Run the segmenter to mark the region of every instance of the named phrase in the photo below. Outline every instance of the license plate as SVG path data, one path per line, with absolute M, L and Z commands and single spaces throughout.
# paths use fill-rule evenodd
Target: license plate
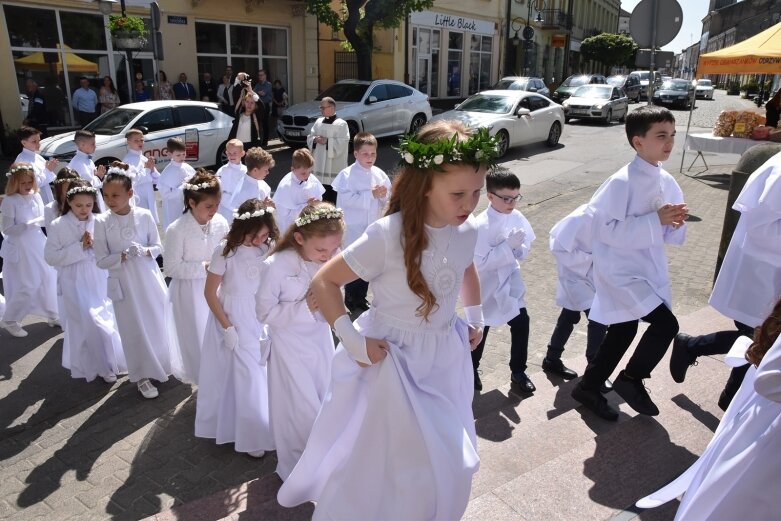
M 571 110 L 572 114 L 587 114 L 589 110 L 585 109 L 573 109 Z
M 286 135 L 291 136 L 301 136 L 303 132 L 299 131 L 288 131 L 287 130 Z

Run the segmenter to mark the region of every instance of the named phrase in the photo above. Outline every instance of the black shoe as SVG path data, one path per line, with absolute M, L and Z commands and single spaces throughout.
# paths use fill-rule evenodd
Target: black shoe
M 528 377 L 525 372 L 517 372 L 511 374 L 511 387 L 512 387 L 525 393 L 532 393 L 536 391 L 536 387 L 535 386 Z
M 360 299 L 356 301 L 345 299 L 345 305 L 351 314 L 358 313 L 362 313 L 370 308 L 370 306 L 366 299 Z
M 571 395 L 574 399 L 582 404 L 601 418 L 611 421 L 616 421 L 619 415 L 618 411 L 609 404 L 608 402 L 599 392 L 583 389 L 580 382 L 573 389 Z
M 542 363 L 542 369 L 546 372 L 557 375 L 565 380 L 570 380 L 578 377 L 578 374 L 574 371 L 566 367 L 560 359 L 555 360 L 551 360 L 546 357 Z
M 718 407 L 723 411 L 727 412 L 726 411 L 730 404 L 733 397 L 728 396 L 726 391 L 722 391 L 720 395 L 719 399 L 717 403 Z
M 614 391 L 626 401 L 626 403 L 638 413 L 650 416 L 655 416 L 659 414 L 659 409 L 652 401 L 641 379 L 629 379 L 622 371 L 613 384 Z
M 476 369 L 474 371 L 474 390 L 480 391 L 483 389 L 483 385 L 478 373 Z
M 612 391 L 613 391 L 613 386 L 612 382 L 608 379 L 607 378 L 600 387 L 600 391 L 602 394 L 606 394 Z
M 669 364 L 671 376 L 675 382 L 680 383 L 684 382 L 687 370 L 692 365 L 696 365 L 696 357 L 689 352 L 688 347 L 691 336 L 683 333 L 679 333 L 674 337 L 672 351 Z

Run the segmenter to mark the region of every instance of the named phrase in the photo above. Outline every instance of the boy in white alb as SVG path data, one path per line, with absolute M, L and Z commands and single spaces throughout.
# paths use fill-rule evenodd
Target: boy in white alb
M 367 132 L 359 132 L 353 139 L 353 153 L 356 160 L 352 165 L 342 170 L 333 181 L 332 187 L 337 193 L 336 205 L 344 211 L 344 217 L 347 228 L 342 247 L 347 247 L 360 237 L 369 225 L 381 217 L 383 209 L 390 195 L 391 183 L 384 171 L 374 165 L 377 158 L 377 142 L 375 137 Z M 369 283 L 359 278 L 345 286 L 345 305 L 352 312 L 369 309 L 366 299 Z
M 600 387 L 612 374 L 635 337 L 640 318 L 649 324 L 626 367 L 614 380 L 613 389 L 638 413 L 654 416 L 660 412 L 642 385 L 662 358 L 678 330 L 678 323 L 671 310 L 671 289 L 668 272 L 665 244 L 682 244 L 685 238 L 687 209 L 682 192 L 674 178 L 661 167 L 661 162 L 669 157 L 674 144 L 675 120 L 669 109 L 656 106 L 644 106 L 627 115 L 625 127 L 628 140 L 637 153 L 633 161 L 606 180 L 593 196 L 589 204 L 594 213 L 593 234 L 593 256 L 596 293 L 590 315 L 591 319 L 610 327 L 593 363 L 587 367 L 580 383 L 573 389 L 572 396 L 602 418 L 614 421 L 618 419 L 618 413 L 600 393 Z
M 54 198 L 50 184 L 55 180 L 58 163 L 56 159 L 47 160 L 41 156 L 38 152 L 40 148 L 41 132 L 34 127 L 24 126 L 19 129 L 19 138 L 23 148 L 22 152 L 16 158 L 15 163 L 23 162 L 29 163 L 33 166 L 37 183 L 39 188 L 39 193 L 45 206 L 54 200 Z
M 532 393 L 537 389 L 526 374 L 529 330 L 529 317 L 525 307 L 525 288 L 518 261 L 526 259 L 535 236 L 529 221 L 514 207 L 521 198 L 519 178 L 507 170 L 493 170 L 486 177 L 486 187 L 490 204 L 487 209 L 477 216 L 476 221 L 478 234 L 474 260 L 480 279 L 485 328 L 482 340 L 471 354 L 474 372 L 474 386 L 477 391 L 483 388 L 477 371 L 488 334 L 489 327 L 508 324 L 511 332 L 511 350 L 510 363 L 512 387 L 524 393 Z
M 92 159 L 92 155 L 96 149 L 96 142 L 94 133 L 84 129 L 75 131 L 74 140 L 77 150 L 73 158 L 69 163 L 68 167 L 76 171 L 82 179 L 86 180 L 94 187 L 98 189 L 102 188 L 102 180 L 106 172 L 105 165 L 96 166 Z M 105 212 L 107 208 L 102 195 L 98 196 L 98 204 L 101 212 Z
M 234 194 L 240 189 L 242 181 L 246 177 L 247 169 L 245 165 L 241 161 L 245 154 L 243 142 L 237 139 L 230 139 L 226 145 L 225 152 L 229 162 L 219 168 L 216 174 L 220 181 L 221 192 L 222 192 L 219 209 L 219 213 L 224 217 L 229 224 L 233 222 L 233 212 L 235 208 L 232 205 Z
M 186 144 L 179 138 L 169 138 L 166 147 L 171 160 L 160 175 L 157 185 L 162 201 L 162 212 L 163 230 L 167 230 L 168 226 L 183 215 L 185 206 L 182 185 L 195 174 L 194 168 L 185 163 L 186 153 Z
M 232 207 L 231 218 L 227 221 L 231 223 L 233 219 L 233 214 L 242 203 L 250 199 L 258 199 L 263 202 L 265 207 L 275 208 L 275 205 L 270 196 L 271 192 L 271 187 L 263 180 L 268 176 L 270 169 L 276 164 L 271 154 L 260 147 L 252 147 L 247 151 L 245 156 L 246 174 L 235 191 L 231 202 L 221 201 L 224 207 Z
M 311 174 L 314 166 L 314 159 L 310 151 L 306 149 L 298 149 L 293 154 L 292 158 L 291 171 L 282 179 L 278 185 L 273 198 L 277 210 L 276 221 L 281 234 L 284 234 L 287 229 L 295 220 L 306 205 L 312 202 L 322 200 L 325 189 L 319 180 Z
M 143 155 L 144 143 L 144 133 L 139 129 L 132 128 L 125 135 L 127 142 L 127 154 L 122 161 L 130 166 L 130 172 L 134 175 L 133 182 L 133 188 L 135 195 L 135 201 L 137 205 L 150 211 L 154 219 L 155 223 L 159 223 L 156 201 L 154 190 L 154 184 L 160 176 L 155 166 L 155 158 Z

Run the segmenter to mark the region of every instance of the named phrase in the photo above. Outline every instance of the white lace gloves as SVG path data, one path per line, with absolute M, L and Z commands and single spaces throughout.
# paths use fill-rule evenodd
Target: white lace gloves
M 127 257 L 142 257 L 148 255 L 148 249 L 136 243 L 132 243 L 125 251 Z
M 237 332 L 234 326 L 231 326 L 222 330 L 223 342 L 226 348 L 230 349 L 232 352 L 238 345 L 238 341 L 239 341 Z
M 523 245 L 526 237 L 526 232 L 522 229 L 518 229 L 512 231 L 508 236 L 506 240 L 509 246 L 514 250 L 520 249 Z
M 357 362 L 368 365 L 373 365 L 368 355 L 365 337 L 359 332 L 355 328 L 348 315 L 344 314 L 339 317 L 334 323 L 333 329 L 337 336 L 340 340 L 351 357 Z

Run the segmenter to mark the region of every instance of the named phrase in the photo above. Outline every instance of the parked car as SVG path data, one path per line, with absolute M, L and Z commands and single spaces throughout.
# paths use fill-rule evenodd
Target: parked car
M 630 72 L 630 75 L 634 75 L 638 77 L 641 85 L 641 99 L 647 99 L 648 95 L 648 88 L 651 75 L 650 71 L 644 70 Z M 662 85 L 662 80 L 661 75 L 658 71 L 654 71 L 653 78 L 652 88 L 654 91 Z
M 565 114 L 565 123 L 572 119 L 601 119 L 605 124 L 609 124 L 613 119 L 617 119 L 620 123 L 624 123 L 628 110 L 628 99 L 620 88 L 610 85 L 584 85 L 575 90 L 571 97 L 563 102 L 563 106 Z
M 567 77 L 551 96 L 554 102 L 561 103 L 568 98 L 578 87 L 589 84 L 607 84 L 606 78 L 603 75 L 596 74 L 592 75 L 574 75 Z
M 695 95 L 694 88 L 691 81 L 682 79 L 674 79 L 664 83 L 654 94 L 651 102 L 656 105 L 668 105 L 674 107 L 689 108 Z
M 714 92 L 714 88 L 710 79 L 701 79 L 697 81 L 695 89 L 695 94 L 696 98 L 700 98 L 713 100 Z
M 607 83 L 610 85 L 621 88 L 630 101 L 639 102 L 641 94 L 640 95 L 641 87 L 639 77 L 635 75 L 615 75 L 607 78 Z
M 331 97 L 337 102 L 337 115 L 348 123 L 351 137 L 361 131 L 371 132 L 375 137 L 396 135 L 415 131 L 431 119 L 432 114 L 427 95 L 399 81 L 387 80 L 364 81 L 360 80 L 341 80 L 324 91 L 312 101 L 296 104 L 286 109 L 284 115 L 279 118 L 277 126 L 278 135 L 287 145 L 299 145 L 304 144 L 314 122 L 320 117 L 319 102 L 323 97 Z
M 499 157 L 503 156 L 510 147 L 545 141 L 551 147 L 558 145 L 564 122 L 564 113 L 560 105 L 543 96 L 525 91 L 503 90 L 488 90 L 471 96 L 454 109 L 437 115 L 432 119 L 454 119 L 462 121 L 471 128 L 488 128 L 491 135 L 497 137 L 499 142 Z
M 158 170 L 162 170 L 170 160 L 166 147 L 167 139 L 175 137 L 183 139 L 188 145 L 188 163 L 195 167 L 222 164 L 225 145 L 234 119 L 223 113 L 215 103 L 191 101 L 149 101 L 123 105 L 101 115 L 84 127 L 95 133 L 97 148 L 92 157 L 96 164 L 108 164 L 112 161 L 123 158 L 127 151 L 125 133 L 132 128 L 139 128 L 145 133 L 144 154 L 158 160 Z M 44 157 L 57 158 L 62 163 L 69 162 L 75 154 L 74 131 L 42 139 L 40 152 Z
M 511 76 L 500 79 L 492 88 L 494 90 L 519 90 L 538 93 L 547 97 L 550 97 L 550 91 L 541 78 Z

